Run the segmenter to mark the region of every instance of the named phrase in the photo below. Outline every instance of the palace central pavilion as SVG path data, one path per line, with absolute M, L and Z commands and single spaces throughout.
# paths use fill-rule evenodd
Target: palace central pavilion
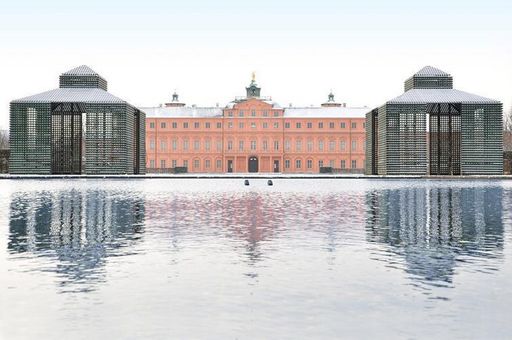
M 107 92 L 107 81 L 87 66 L 83 65 L 62 74 L 59 88 L 13 101 L 10 106 L 10 145 L 11 149 L 10 172 L 15 174 L 145 174 L 145 114 L 141 111 L 123 100 Z
M 366 116 L 366 174 L 376 175 L 503 175 L 502 102 L 453 89 L 453 79 L 451 75 L 428 65 L 415 74 L 405 82 L 405 93 L 387 102 L 382 106 L 371 111 Z

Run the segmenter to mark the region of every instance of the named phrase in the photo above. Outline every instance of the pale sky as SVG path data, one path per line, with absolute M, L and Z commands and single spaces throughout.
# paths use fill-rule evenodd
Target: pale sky
M 225 105 L 235 97 L 243 95 L 254 70 L 263 96 L 270 96 L 283 107 L 292 103 L 296 106 L 318 105 L 326 100 L 330 89 L 334 91 L 337 101 L 353 106 L 377 106 L 402 93 L 404 80 L 425 65 L 437 67 L 453 75 L 455 88 L 502 101 L 507 111 L 512 103 L 512 0 L 456 1 L 440 0 L 418 1 L 341 1 L 318 0 L 314 1 L 238 0 L 124 1 L 90 0 L 86 1 L 28 0 L 1 0 L 0 8 L 0 129 L 8 126 L 9 104 L 12 100 L 58 87 L 58 74 L 85 63 L 108 80 L 110 92 L 137 106 L 154 106 L 169 100 L 175 88 L 184 102 L 201 106 Z

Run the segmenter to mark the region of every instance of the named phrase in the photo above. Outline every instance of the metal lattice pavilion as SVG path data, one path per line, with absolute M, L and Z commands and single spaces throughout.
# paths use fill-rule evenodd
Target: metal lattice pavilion
M 87 66 L 83 65 L 62 74 L 59 88 L 13 101 L 10 106 L 10 143 L 11 147 L 10 172 L 15 174 L 145 174 L 145 114 L 123 100 L 107 92 L 107 81 Z
M 387 102 L 382 106 L 366 113 L 366 174 L 382 175 L 503 175 L 503 155 L 502 104 L 498 101 L 454 89 L 452 76 L 447 73 L 433 67 L 427 66 L 414 75 L 405 82 L 405 93 Z

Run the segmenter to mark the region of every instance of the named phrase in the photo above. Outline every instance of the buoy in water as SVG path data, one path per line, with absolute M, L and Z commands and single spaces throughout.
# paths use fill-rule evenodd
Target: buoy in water
M 244 182 L 245 187 L 246 186 L 249 186 L 249 180 L 246 179 Z
M 273 181 L 272 180 L 268 180 L 267 184 L 269 185 L 267 186 L 273 186 Z

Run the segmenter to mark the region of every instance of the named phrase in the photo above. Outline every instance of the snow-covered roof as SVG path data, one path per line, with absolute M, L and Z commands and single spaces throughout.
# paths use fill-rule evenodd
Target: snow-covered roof
M 437 68 L 430 66 L 426 66 L 419 70 L 416 74 L 415 72 L 414 76 L 421 77 L 428 77 L 443 76 L 448 77 L 451 75 Z
M 473 94 L 454 89 L 411 89 L 403 94 L 387 102 L 388 104 L 401 103 L 419 104 L 428 103 L 499 103 L 499 101 L 483 97 Z
M 38 103 L 63 102 L 79 102 L 102 103 L 126 103 L 125 101 L 99 88 L 59 88 L 48 91 L 38 94 L 11 101 L 14 103 L 33 102 Z
M 222 108 L 216 107 L 143 107 L 139 109 L 145 112 L 147 117 L 172 118 L 179 118 L 196 117 L 203 118 L 222 117 Z
M 309 107 L 295 108 L 285 108 L 284 113 L 284 117 L 291 118 L 364 118 L 366 114 L 370 109 L 367 107 Z
M 86 65 L 82 65 L 63 73 L 62 75 L 93 75 L 98 76 L 98 74 L 96 72 Z

